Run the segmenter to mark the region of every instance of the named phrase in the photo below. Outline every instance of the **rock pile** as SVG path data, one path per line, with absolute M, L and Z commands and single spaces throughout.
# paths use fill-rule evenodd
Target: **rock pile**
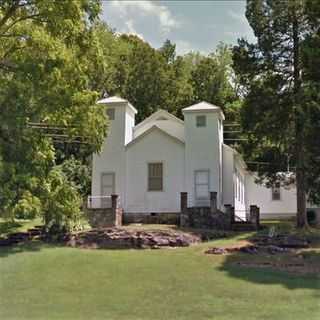
M 168 230 L 133 230 L 122 228 L 107 228 L 103 229 L 95 229 L 66 236 L 64 240 L 67 245 L 72 247 L 89 248 L 120 249 L 126 249 L 130 248 L 141 249 L 147 249 L 145 248 L 155 249 L 163 247 L 186 247 L 193 243 L 201 242 L 201 236 L 194 234 L 178 231 Z
M 250 254 L 268 253 L 273 255 L 276 254 L 288 252 L 289 249 L 275 246 L 263 246 L 247 245 L 249 246 L 229 247 L 223 248 L 213 247 L 204 252 L 207 254 L 213 254 L 220 255 L 234 253 L 238 252 Z
M 208 249 L 205 253 L 210 254 L 226 254 L 238 252 L 246 253 L 251 254 L 256 254 L 260 253 L 265 254 L 265 253 L 274 255 L 275 254 L 279 254 L 287 252 L 291 250 L 310 247 L 308 241 L 304 238 L 292 235 L 279 235 L 275 237 L 261 236 L 261 235 L 251 239 L 251 242 L 244 245 L 239 246 L 223 247 L 213 247 Z
M 9 234 L 8 236 L 4 238 L 0 238 L 0 247 L 7 246 L 15 245 L 21 243 L 23 243 L 27 241 L 33 240 L 42 236 L 43 234 L 43 226 L 36 226 L 33 228 L 29 229 L 25 232 L 17 232 Z
M 309 247 L 309 243 L 307 239 L 303 237 L 301 237 L 294 235 L 290 235 L 278 234 L 280 235 L 273 236 L 273 237 L 261 235 L 253 238 L 250 240 L 254 243 L 259 246 L 276 246 L 282 248 L 297 248 L 295 249 L 303 248 L 307 248 Z

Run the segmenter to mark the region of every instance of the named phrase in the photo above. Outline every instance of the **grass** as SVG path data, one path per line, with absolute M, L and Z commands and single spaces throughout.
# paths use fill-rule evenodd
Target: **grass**
M 213 241 L 186 248 L 155 250 L 85 250 L 45 245 L 37 242 L 19 247 L 0 249 L 0 319 L 46 319 L 50 320 L 95 319 L 121 320 L 168 319 L 212 319 L 216 320 L 235 319 L 273 319 L 306 319 L 311 320 L 320 318 L 320 279 L 318 275 L 308 276 L 299 276 L 271 270 L 239 268 L 228 262 L 228 257 L 222 256 L 204 255 L 204 251 L 207 247 L 231 244 L 252 234 L 238 234 L 231 238 Z

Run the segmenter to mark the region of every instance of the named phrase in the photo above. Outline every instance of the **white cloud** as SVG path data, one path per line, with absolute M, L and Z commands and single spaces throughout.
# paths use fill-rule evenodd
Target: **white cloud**
M 135 19 L 137 18 L 146 17 L 156 19 L 162 34 L 167 34 L 173 29 L 179 27 L 180 23 L 177 18 L 175 18 L 167 7 L 163 5 L 157 4 L 156 2 L 147 0 L 141 1 L 125 1 L 113 0 L 105 3 L 105 4 L 109 4 L 109 8 L 111 8 L 114 13 L 117 13 L 120 19 L 124 19 L 129 33 L 129 28 L 127 24 L 127 20 L 131 21 L 129 24 L 131 29 L 135 29 Z
M 144 39 L 143 35 L 137 32 L 134 26 L 134 24 L 133 20 L 129 20 L 125 21 L 125 26 L 127 30 L 127 34 L 135 35 L 141 39 L 144 40 Z

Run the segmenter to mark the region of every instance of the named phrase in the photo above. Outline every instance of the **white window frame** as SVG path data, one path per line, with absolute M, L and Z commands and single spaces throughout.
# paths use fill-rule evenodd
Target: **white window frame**
M 163 192 L 164 190 L 164 163 L 161 161 L 155 161 L 153 162 L 148 162 L 147 165 L 147 191 L 150 192 Z M 153 165 L 160 165 L 161 163 L 162 171 L 162 176 L 160 177 L 150 177 L 150 166 Z M 161 178 L 161 189 L 154 189 L 150 188 L 150 178 Z
M 112 177 L 112 185 L 105 185 L 105 187 L 112 187 L 112 192 L 110 195 L 110 196 L 115 193 L 115 172 L 101 172 L 100 179 L 100 192 L 101 196 L 106 196 L 106 195 L 102 193 L 103 187 L 103 175 L 111 175 Z M 111 206 L 111 198 L 102 198 L 101 201 L 101 207 L 103 208 L 107 208 L 105 207 Z
M 209 200 L 210 198 L 210 170 L 208 169 L 199 169 L 194 171 L 194 176 L 195 200 Z M 208 186 L 208 196 L 206 197 L 198 197 L 197 192 L 197 186 L 202 186 L 200 185 L 204 185 Z M 208 181 L 208 183 L 197 183 L 197 181 L 196 177 L 198 173 L 203 172 L 207 173 Z
M 201 128 L 201 127 L 203 128 L 207 126 L 207 116 L 205 115 L 197 115 L 196 118 L 196 126 L 197 128 Z M 198 120 L 201 119 L 200 121 Z M 202 121 L 204 122 L 201 122 Z

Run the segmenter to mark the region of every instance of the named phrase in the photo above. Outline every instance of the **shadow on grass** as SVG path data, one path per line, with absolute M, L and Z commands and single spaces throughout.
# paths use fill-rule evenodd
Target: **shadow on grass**
M 220 270 L 227 273 L 231 277 L 258 284 L 271 285 L 279 284 L 290 289 L 305 289 L 320 290 L 320 230 L 316 230 L 304 232 L 298 231 L 290 227 L 286 221 L 284 228 L 281 224 L 277 226 L 279 233 L 284 234 L 305 236 L 310 242 L 311 247 L 306 249 L 299 249 L 277 254 L 265 253 L 250 254 L 241 252 L 235 252 L 226 256 Z M 266 235 L 269 228 L 245 236 L 240 240 L 246 240 L 250 242 L 260 235 Z M 316 294 L 320 296 L 320 291 Z M 268 227 L 272 224 L 267 225 Z
M 16 254 L 27 252 L 39 252 L 43 249 L 50 248 L 61 247 L 61 245 L 57 244 L 53 244 L 44 242 L 40 240 L 35 240 L 31 241 L 28 241 L 24 243 L 19 244 L 10 246 L 6 246 L 0 247 L 0 259 L 6 257 Z

